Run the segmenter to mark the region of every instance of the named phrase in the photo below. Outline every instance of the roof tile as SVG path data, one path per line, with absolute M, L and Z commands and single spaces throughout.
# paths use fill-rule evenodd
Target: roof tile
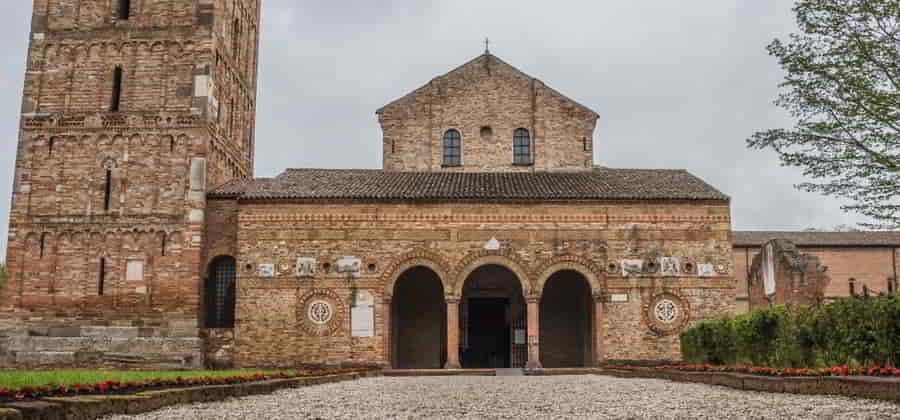
M 315 169 L 290 169 L 274 178 L 264 178 L 237 180 L 225 184 L 215 189 L 208 195 L 212 198 L 229 198 L 274 200 L 287 199 L 409 200 L 441 201 L 458 200 L 533 200 L 537 201 L 558 200 L 704 200 L 729 201 L 728 197 L 700 179 L 683 170 L 661 170 L 596 168 L 591 170 L 563 172 L 399 172 L 376 170 Z

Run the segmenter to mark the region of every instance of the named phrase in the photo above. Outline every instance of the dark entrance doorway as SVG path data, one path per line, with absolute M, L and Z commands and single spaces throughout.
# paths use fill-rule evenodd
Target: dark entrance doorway
M 463 366 L 473 368 L 505 368 L 510 367 L 511 333 L 511 325 L 508 319 L 509 305 L 509 299 L 503 298 L 469 298 L 468 303 L 468 314 L 467 325 L 469 345 L 463 354 Z
M 461 364 L 465 368 L 513 368 L 524 367 L 527 355 L 527 345 L 525 341 L 525 313 L 526 307 L 520 282 L 512 271 L 500 265 L 485 265 L 472 272 L 467 278 L 464 285 L 460 305 L 460 346 L 459 351 Z

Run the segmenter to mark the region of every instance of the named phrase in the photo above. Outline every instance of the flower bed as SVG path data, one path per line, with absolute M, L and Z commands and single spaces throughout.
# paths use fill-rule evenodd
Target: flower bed
M 838 366 L 812 369 L 806 368 L 777 368 L 741 365 L 687 364 L 689 365 L 665 365 L 658 368 L 663 369 L 668 369 L 684 371 L 707 372 L 724 372 L 739 373 L 769 376 L 867 376 L 900 377 L 900 368 L 889 366 L 878 366 L 860 367 Z
M 367 368 L 344 368 L 338 369 L 307 371 L 289 371 L 269 373 L 260 373 L 230 376 L 212 376 L 187 378 L 181 377 L 124 382 L 118 381 L 106 381 L 90 384 L 27 386 L 19 388 L 0 388 L 0 402 L 28 400 L 34 400 L 46 397 L 59 397 L 85 395 L 125 394 L 155 389 L 186 387 L 208 385 L 220 385 L 237 384 L 277 379 L 281 379 L 324 376 L 367 371 L 372 370 Z

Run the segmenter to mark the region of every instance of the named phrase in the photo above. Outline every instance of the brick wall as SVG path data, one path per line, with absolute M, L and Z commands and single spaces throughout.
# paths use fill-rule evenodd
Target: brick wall
M 588 168 L 592 166 L 592 138 L 597 116 L 594 112 L 565 97 L 536 79 L 526 75 L 492 55 L 483 55 L 433 81 L 379 110 L 379 121 L 383 129 L 384 165 L 385 170 L 410 171 L 522 171 Z M 462 140 L 462 166 L 452 168 L 442 167 L 442 144 L 444 133 L 451 128 L 460 131 Z M 533 148 L 534 165 L 513 166 L 513 132 L 519 128 L 525 128 L 530 132 Z M 484 127 L 490 127 L 490 135 L 482 132 Z
M 852 246 L 840 247 L 810 247 L 798 246 L 798 251 L 818 257 L 823 265 L 827 268 L 826 274 L 830 279 L 824 293 L 826 300 L 849 296 L 850 292 L 849 279 L 855 279 L 857 293 L 862 293 L 862 288 L 865 284 L 872 293 L 876 294 L 887 290 L 888 280 L 900 272 L 900 266 L 894 257 L 898 250 L 890 247 L 856 247 Z M 750 307 L 746 304 L 749 264 L 759 252 L 759 248 L 734 248 L 735 283 L 738 298 L 737 313 L 744 313 Z
M 611 359 L 654 359 L 678 357 L 677 331 L 688 323 L 729 313 L 734 300 L 728 204 L 677 203 L 555 204 L 428 204 L 328 203 L 291 204 L 243 202 L 239 204 L 237 253 L 238 285 L 235 363 L 239 366 L 287 366 L 302 363 L 386 363 L 390 340 L 386 335 L 385 323 L 394 279 L 408 268 L 423 265 L 437 272 L 447 296 L 460 296 L 465 273 L 486 263 L 504 265 L 518 275 L 525 295 L 539 296 L 546 273 L 577 268 L 591 278 L 591 300 L 614 293 L 629 294 L 627 302 L 603 303 L 605 322 L 599 327 L 603 350 Z M 617 262 L 625 258 L 642 258 L 650 261 L 662 255 L 679 256 L 683 262 L 715 264 L 719 271 L 712 277 L 698 277 L 695 271 L 671 278 L 649 272 L 638 277 L 623 277 Z M 348 312 L 352 290 L 368 290 L 376 297 L 375 337 L 351 337 Z M 303 304 L 315 296 L 331 301 L 338 312 L 327 331 L 310 327 Z M 669 296 L 683 311 L 670 331 L 654 326 L 647 312 L 659 296 Z M 344 256 L 361 257 L 363 270 L 355 280 L 335 272 L 337 260 Z M 294 272 L 297 257 L 316 257 L 319 271 L 311 278 L 298 278 Z M 277 274 L 273 278 L 259 277 L 259 264 L 274 264 Z M 483 246 L 493 236 L 501 241 L 500 251 L 486 251 Z

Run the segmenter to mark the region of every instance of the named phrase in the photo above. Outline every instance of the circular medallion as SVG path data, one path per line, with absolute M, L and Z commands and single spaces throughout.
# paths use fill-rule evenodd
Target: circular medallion
M 296 311 L 297 320 L 301 328 L 311 335 L 322 336 L 334 334 L 344 323 L 345 310 L 342 298 L 333 291 L 325 289 L 315 289 L 298 296 L 298 303 Z
M 685 300 L 671 292 L 663 292 L 644 301 L 643 309 L 643 315 L 644 321 L 651 331 L 658 335 L 666 335 L 677 333 L 687 323 L 689 316 L 689 307 Z
M 309 320 L 313 323 L 319 325 L 327 324 L 333 317 L 334 313 L 331 304 L 324 300 L 314 300 L 308 306 L 308 310 L 307 315 Z
M 668 299 L 660 299 L 654 307 L 654 313 L 656 320 L 657 320 L 663 323 L 670 324 L 674 322 L 677 318 L 678 313 L 678 309 L 674 302 Z

